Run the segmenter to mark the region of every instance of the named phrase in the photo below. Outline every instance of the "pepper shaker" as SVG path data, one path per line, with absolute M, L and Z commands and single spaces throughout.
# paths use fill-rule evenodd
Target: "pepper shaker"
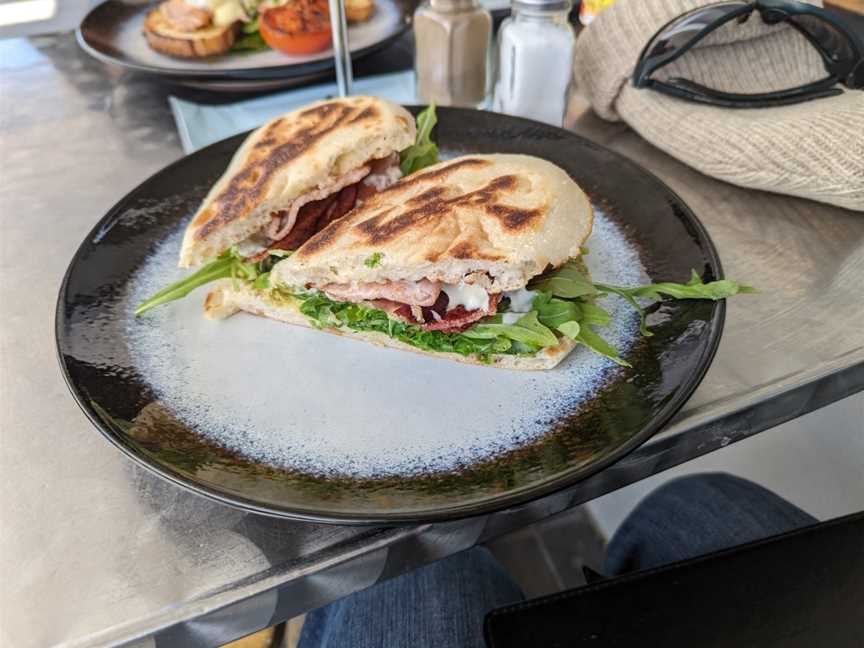
M 477 107 L 485 102 L 487 87 L 487 66 L 492 24 L 491 14 L 479 4 L 479 0 L 427 0 L 415 11 L 413 25 L 415 40 L 415 66 L 417 97 L 421 103 L 434 102 L 439 105 L 448 106 Z
M 567 18 L 572 6 L 570 0 L 512 0 L 512 12 L 499 29 L 496 59 L 496 76 L 494 87 L 493 110 L 509 114 L 531 118 L 558 126 L 563 124 L 570 92 L 575 46 L 575 33 Z

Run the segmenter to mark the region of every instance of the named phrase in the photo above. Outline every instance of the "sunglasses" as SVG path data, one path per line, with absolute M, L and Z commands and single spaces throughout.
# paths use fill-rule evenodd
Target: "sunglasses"
M 759 0 L 752 2 L 732 0 L 702 7 L 683 14 L 660 29 L 642 51 L 632 77 L 633 86 L 640 88 L 650 88 L 677 97 L 709 105 L 739 108 L 753 108 L 786 105 L 842 93 L 838 83 L 851 89 L 864 88 L 864 46 L 858 38 L 822 8 L 792 0 Z M 655 72 L 683 55 L 705 37 L 723 25 L 732 21 L 745 22 L 755 10 L 759 13 L 763 22 L 770 25 L 785 23 L 794 28 L 806 38 L 820 54 L 828 76 L 817 81 L 790 89 L 764 93 L 746 94 L 718 91 L 682 78 L 673 78 L 662 81 L 651 77 Z

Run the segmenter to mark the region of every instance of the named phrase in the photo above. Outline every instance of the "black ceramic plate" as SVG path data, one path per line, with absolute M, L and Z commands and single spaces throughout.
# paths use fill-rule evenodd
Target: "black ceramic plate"
M 160 398 L 151 372 L 133 351 L 141 336 L 161 320 L 132 321 L 132 285 L 162 248 L 170 266 L 176 254 L 175 238 L 243 139 L 239 135 L 196 152 L 151 177 L 123 199 L 94 227 L 72 260 L 59 294 L 55 321 L 59 359 L 71 392 L 87 416 L 112 443 L 145 467 L 175 483 L 228 504 L 275 516 L 348 523 L 412 522 L 469 516 L 507 507 L 556 491 L 598 472 L 647 440 L 669 420 L 700 383 L 720 340 L 725 304 L 706 301 L 665 302 L 652 308 L 649 321 L 654 337 L 639 338 L 623 353 L 634 368 L 612 370 L 595 389 L 585 392 L 583 382 L 595 378 L 590 351 L 577 352 L 550 372 L 518 372 L 470 366 L 375 347 L 364 343 L 241 314 L 220 323 L 200 319 L 201 294 L 163 308 L 163 322 L 176 322 L 185 308 L 188 325 L 206 337 L 245 326 L 241 336 L 220 338 L 203 352 L 205 359 L 232 355 L 261 335 L 276 341 L 261 364 L 226 371 L 203 389 L 198 403 Z M 708 281 L 722 277 L 717 253 L 700 222 L 668 187 L 633 162 L 566 131 L 526 120 L 478 111 L 440 108 L 436 139 L 447 154 L 503 152 L 528 154 L 548 159 L 567 170 L 605 214 L 605 222 L 629 241 L 653 281 L 686 281 L 694 268 Z M 189 406 L 206 417 L 250 380 L 272 386 L 274 365 L 279 388 L 259 407 L 263 410 L 303 396 L 297 421 L 287 409 L 284 437 L 309 432 L 354 443 L 352 426 L 403 427 L 407 445 L 458 429 L 460 421 L 491 420 L 512 443 L 481 457 L 469 445 L 464 458 L 444 468 L 436 456 L 426 470 L 370 476 L 273 465 L 228 448 L 177 411 Z M 402 393 L 417 381 L 426 396 L 416 403 Z M 534 395 L 523 405 L 513 386 L 524 384 Z M 536 432 L 515 442 L 521 425 Z M 588 248 L 603 234 L 598 220 Z M 351 459 L 336 443 L 334 454 Z M 587 257 L 597 263 L 598 246 Z
M 143 21 L 147 12 L 157 3 L 132 0 L 107 0 L 95 8 L 85 17 L 77 31 L 78 42 L 85 51 L 100 60 L 137 71 L 165 76 L 173 79 L 206 81 L 221 80 L 275 80 L 315 75 L 332 70 L 334 65 L 332 49 L 309 55 L 287 55 L 274 50 L 232 53 L 200 60 L 178 59 L 161 54 L 149 48 L 142 34 Z M 391 43 L 409 27 L 412 11 L 409 0 L 376 0 L 376 11 L 368 22 L 349 25 L 349 43 L 354 60 L 377 51 Z

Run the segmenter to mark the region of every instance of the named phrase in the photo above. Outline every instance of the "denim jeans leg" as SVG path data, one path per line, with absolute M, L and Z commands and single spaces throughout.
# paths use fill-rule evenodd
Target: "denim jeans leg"
M 817 522 L 815 518 L 768 490 L 748 480 L 722 473 L 708 473 L 677 478 L 658 488 L 647 496 L 623 522 L 608 545 L 605 572 L 610 576 L 658 566 L 776 535 Z
M 483 648 L 482 628 L 485 614 L 493 608 L 523 600 L 523 595 L 520 589 L 486 549 L 476 547 L 409 573 L 384 582 L 313 611 L 307 615 L 299 643 L 299 648 L 440 648 L 444 646 L 456 648 Z

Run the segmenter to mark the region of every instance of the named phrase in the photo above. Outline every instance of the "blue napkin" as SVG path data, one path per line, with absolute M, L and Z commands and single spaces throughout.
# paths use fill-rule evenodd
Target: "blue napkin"
M 177 126 L 184 151 L 188 154 L 209 144 L 256 127 L 274 117 L 314 101 L 338 95 L 336 83 L 328 83 L 284 92 L 224 105 L 206 105 L 183 100 L 173 96 L 168 98 Z M 362 78 L 354 81 L 352 90 L 354 94 L 375 95 L 403 104 L 415 103 L 414 76 L 412 70 Z

